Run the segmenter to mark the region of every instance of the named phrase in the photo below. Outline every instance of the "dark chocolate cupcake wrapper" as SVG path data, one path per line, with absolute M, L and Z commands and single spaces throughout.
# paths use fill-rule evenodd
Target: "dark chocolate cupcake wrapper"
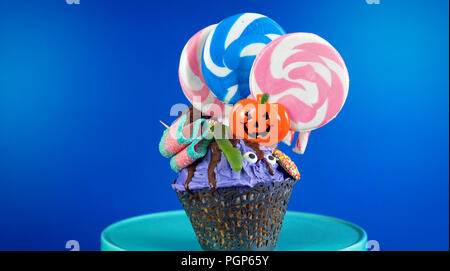
M 206 188 L 189 192 L 181 191 L 175 191 L 189 218 L 199 243 L 204 250 L 273 250 L 276 246 L 292 190 L 295 180 L 289 179 L 281 182 L 275 182 L 259 183 L 253 187 L 248 186 L 220 188 L 213 190 Z

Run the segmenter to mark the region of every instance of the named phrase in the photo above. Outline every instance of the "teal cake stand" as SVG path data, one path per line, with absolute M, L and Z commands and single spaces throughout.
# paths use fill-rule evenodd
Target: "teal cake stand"
M 157 213 L 129 218 L 110 225 L 101 233 L 101 250 L 108 251 L 201 251 L 190 222 L 183 210 Z M 367 235 L 363 229 L 351 223 L 335 218 L 315 214 L 287 211 L 276 249 L 280 251 L 335 251 L 339 250 L 356 251 L 366 250 Z

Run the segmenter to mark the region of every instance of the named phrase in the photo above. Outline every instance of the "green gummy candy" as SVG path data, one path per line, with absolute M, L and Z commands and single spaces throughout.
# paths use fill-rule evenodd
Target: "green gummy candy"
M 227 127 L 219 124 L 214 127 L 214 138 L 217 143 L 219 147 L 230 164 L 233 170 L 238 172 L 242 170 L 242 163 L 243 157 L 241 153 L 238 149 L 234 148 L 230 141 L 226 137 L 226 132 Z M 219 128 L 220 126 L 221 130 L 215 128 Z M 221 133 L 221 135 L 218 134 Z
M 242 163 L 243 157 L 241 153 L 238 149 L 234 148 L 230 141 L 227 139 L 215 139 L 219 147 L 222 151 L 230 164 L 233 170 L 238 172 L 242 170 Z
M 216 141 L 218 146 L 225 156 L 230 164 L 232 169 L 235 171 L 241 171 L 242 169 L 242 155 L 240 151 L 234 147 L 233 146 L 230 141 L 226 138 L 225 133 L 226 135 L 225 130 L 227 129 L 224 125 L 220 125 L 222 135 L 220 136 L 217 134 L 221 132 L 220 131 L 215 129 L 214 138 Z M 220 126 L 218 125 L 213 128 L 217 128 Z

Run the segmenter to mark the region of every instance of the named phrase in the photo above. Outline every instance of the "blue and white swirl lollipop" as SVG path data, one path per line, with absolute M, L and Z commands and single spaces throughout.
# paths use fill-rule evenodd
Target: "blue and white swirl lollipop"
M 274 39 L 285 34 L 284 30 L 275 22 L 269 18 L 263 15 L 254 13 L 244 13 L 235 15 L 226 19 L 219 23 L 215 29 L 209 34 L 205 43 L 202 56 L 202 72 L 206 83 L 217 98 L 227 104 L 233 104 L 242 99 L 246 98 L 250 95 L 249 84 L 249 79 L 250 71 L 256 56 L 263 47 Z

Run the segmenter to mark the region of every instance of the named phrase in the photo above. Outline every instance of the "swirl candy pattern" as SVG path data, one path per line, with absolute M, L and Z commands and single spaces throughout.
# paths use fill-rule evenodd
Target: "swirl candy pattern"
M 250 93 L 249 86 L 249 77 L 251 68 L 254 60 L 259 51 L 266 45 L 274 39 L 286 33 L 276 22 L 263 15 L 252 13 L 245 13 L 232 16 L 219 23 L 216 28 L 211 31 L 206 40 L 203 51 L 202 60 L 202 70 L 206 83 L 215 95 L 222 101 L 227 104 L 234 104 L 240 100 L 248 97 Z
M 250 88 L 253 96 L 264 93 L 269 94 L 269 102 L 281 103 L 288 111 L 291 121 L 291 130 L 300 131 L 309 131 L 323 126 L 335 117 L 341 109 L 347 97 L 349 85 L 348 72 L 344 62 L 338 52 L 324 39 L 314 34 L 306 33 L 293 33 L 277 38 L 260 51 L 253 65 L 250 77 Z
M 208 87 L 201 72 L 201 55 L 205 41 L 208 35 L 217 25 L 211 25 L 196 33 L 187 43 L 183 49 L 180 60 L 179 67 L 179 79 L 183 92 L 187 98 L 196 109 L 207 115 L 216 117 L 227 116 L 227 112 L 231 111 L 231 106 L 226 105 L 215 96 Z

